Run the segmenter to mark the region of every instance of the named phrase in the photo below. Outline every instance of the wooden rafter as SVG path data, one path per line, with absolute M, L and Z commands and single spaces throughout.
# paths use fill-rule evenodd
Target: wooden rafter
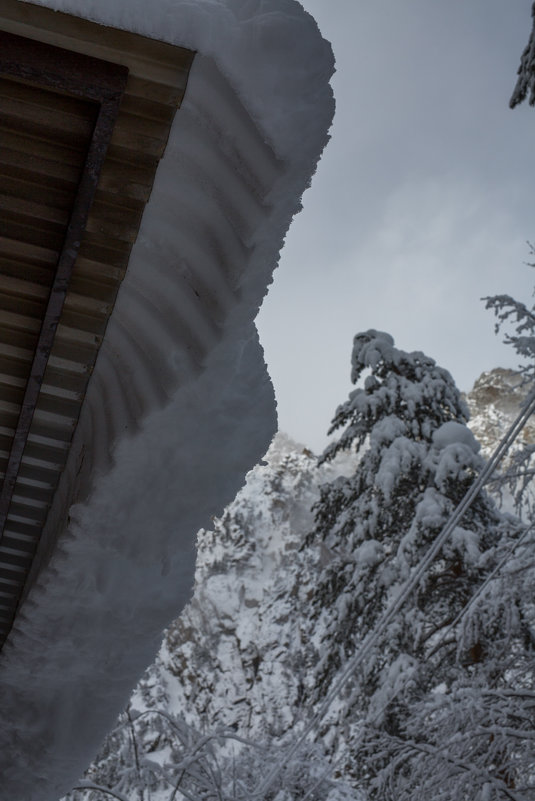
M 153 184 L 156 168 L 165 148 L 176 109 L 181 105 L 193 52 L 16 0 L 2 0 L 0 7 L 0 335 L 0 480 L 4 479 L 0 495 L 0 649 L 10 630 L 18 607 L 54 546 L 41 536 L 66 461 L 91 375 Z
M 2 485 L 0 496 L 0 544 L 41 387 L 63 308 L 73 269 L 89 214 L 127 80 L 128 70 L 123 66 L 109 63 L 0 31 L 0 74 L 49 90 L 90 100 L 98 105 L 93 129 L 89 139 L 87 151 L 65 234 L 40 331 Z

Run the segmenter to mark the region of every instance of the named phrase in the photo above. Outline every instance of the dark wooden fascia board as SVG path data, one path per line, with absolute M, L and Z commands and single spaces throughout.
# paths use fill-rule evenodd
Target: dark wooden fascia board
M 173 89 L 172 105 L 179 106 L 186 87 L 187 80 L 194 54 L 191 50 L 132 32 L 115 28 L 67 13 L 56 11 L 48 7 L 20 0 L 0 0 L 0 27 L 14 33 L 76 52 L 88 54 L 102 60 L 126 65 L 132 75 L 143 81 L 155 82 L 160 85 L 160 90 Z
M 124 91 L 128 74 L 128 68 L 119 64 L 103 61 L 88 55 L 74 52 L 38 41 L 0 30 L 0 73 L 7 75 L 58 91 L 79 96 L 102 104 L 112 103 L 117 109 Z

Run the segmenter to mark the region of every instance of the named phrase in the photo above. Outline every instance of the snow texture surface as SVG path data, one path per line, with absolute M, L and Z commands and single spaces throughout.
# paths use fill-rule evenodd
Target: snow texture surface
M 359 455 L 342 450 L 334 461 L 319 465 L 311 452 L 279 432 L 262 463 L 254 467 L 237 496 L 210 528 L 199 531 L 194 597 L 166 633 L 160 653 L 142 679 L 130 701 L 131 716 L 138 721 L 138 749 L 167 770 L 138 777 L 130 732 L 124 717 L 120 719 L 86 779 L 135 799 L 141 785 L 153 801 L 169 801 L 169 776 L 175 776 L 184 753 L 176 746 L 163 713 L 186 719 L 198 737 L 220 731 L 244 737 L 243 749 L 231 738 L 219 738 L 217 755 L 224 785 L 238 775 L 246 778 L 242 798 L 251 798 L 269 772 L 271 753 L 278 762 L 298 735 L 314 706 L 302 698 L 316 691 L 318 662 L 341 649 L 329 636 L 329 625 L 351 613 L 352 598 L 364 596 L 369 616 L 374 600 L 368 594 L 375 575 L 380 576 L 380 588 L 395 593 L 397 570 L 391 560 L 392 543 L 368 538 L 349 551 L 344 542 L 327 544 L 309 536 L 315 524 L 311 505 L 320 498 L 320 487 L 356 473 Z M 441 745 L 449 737 L 445 763 L 439 747 L 433 770 L 427 770 L 427 754 L 421 772 L 426 792 L 418 780 L 418 797 L 427 800 L 439 797 L 438 787 L 445 781 L 450 799 L 479 799 L 478 792 L 465 794 L 443 777 L 452 751 L 464 760 L 469 754 L 491 761 L 514 735 L 514 762 L 526 772 L 533 761 L 530 716 L 515 717 L 516 710 L 530 700 L 504 687 L 481 694 L 477 684 L 451 692 L 451 680 L 438 681 L 430 681 L 429 717 L 412 725 L 418 743 L 429 734 Z M 361 719 L 349 707 L 360 697 L 354 688 L 334 700 L 313 752 L 301 752 L 291 770 L 300 768 L 301 792 L 313 769 L 327 778 L 309 801 L 355 801 L 365 797 L 354 787 L 346 791 L 339 780 L 328 792 L 327 751 L 344 754 L 356 733 L 362 736 Z M 522 400 L 518 374 L 498 369 L 483 375 L 466 399 L 490 452 L 496 448 L 503 428 L 517 416 Z M 502 579 L 493 578 L 480 598 L 485 622 L 505 618 L 510 590 L 532 610 L 533 569 L 525 570 L 532 545 L 527 543 L 510 560 Z M 403 697 L 406 686 L 418 686 L 418 660 L 404 650 L 382 668 L 379 685 L 370 701 L 370 712 L 380 721 L 394 694 Z M 457 526 L 443 554 L 454 563 L 461 558 L 470 572 L 488 571 L 494 552 L 480 549 L 481 539 L 473 529 Z M 429 444 L 430 461 L 426 468 L 434 473 L 446 449 L 469 446 L 464 456 L 477 458 L 473 434 L 453 419 L 436 428 Z M 343 592 L 334 605 L 324 602 L 319 619 L 310 617 L 311 601 L 329 564 L 338 581 L 347 573 L 364 576 L 355 595 Z M 440 529 L 444 522 L 445 498 L 434 486 L 426 488 L 418 501 L 416 522 L 419 529 Z M 474 729 L 486 717 L 498 736 L 498 745 L 485 734 L 479 757 Z M 423 623 L 420 613 L 409 607 L 396 629 L 398 635 Z M 414 526 L 400 553 L 405 563 L 414 556 Z M 462 636 L 476 642 L 481 632 L 472 616 Z M 86 801 L 86 793 L 70 793 L 68 801 Z M 298 798 L 290 791 L 275 795 L 278 801 Z M 518 613 L 512 605 L 509 624 L 518 625 Z M 280 779 L 285 788 L 292 786 L 286 773 Z M 236 798 L 230 786 L 221 796 Z M 444 635 L 434 633 L 433 642 L 438 645 Z M 378 440 L 385 449 L 392 438 Z M 349 640 L 353 627 L 345 627 Z M 512 649 L 506 647 L 508 665 Z
M 185 101 L 176 119 L 87 396 L 76 436 L 94 446 L 93 468 L 85 478 L 81 465 L 68 468 L 80 486 L 64 481 L 57 496 L 70 518 L 54 555 L 26 601 L 0 659 L 0 800 L 53 801 L 65 793 L 82 773 L 158 647 L 162 631 L 189 598 L 195 565 L 195 533 L 232 499 L 250 468 L 266 450 L 276 425 L 273 393 L 253 321 L 274 269 L 285 234 L 327 139 L 334 106 L 328 81 L 333 69 L 332 53 L 311 17 L 293 0 L 156 0 L 149 5 L 137 0 L 51 0 L 42 5 L 197 50 Z M 50 520 L 61 520 L 62 508 L 52 509 Z

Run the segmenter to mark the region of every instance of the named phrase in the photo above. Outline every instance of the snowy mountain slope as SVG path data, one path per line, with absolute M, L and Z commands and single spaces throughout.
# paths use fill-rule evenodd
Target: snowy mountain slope
M 308 648 L 301 631 L 301 622 L 305 619 L 310 583 L 324 555 L 317 548 L 303 552 L 299 549 L 313 524 L 312 505 L 319 497 L 319 484 L 351 469 L 352 456 L 318 469 L 315 455 L 279 433 L 266 456 L 266 462 L 254 468 L 247 476 L 246 484 L 221 517 L 213 521 L 213 529 L 199 531 L 194 597 L 177 621 L 166 632 L 160 653 L 141 681 L 130 702 L 136 713 L 159 709 L 178 717 L 202 737 L 224 729 L 263 746 L 277 744 L 296 731 L 303 713 L 300 698 L 308 673 Z M 130 747 L 129 733 L 123 718 L 109 739 L 88 776 L 109 787 L 114 781 Z M 160 732 L 158 718 L 139 734 L 152 758 L 165 762 L 173 750 L 173 738 Z M 354 793 L 346 797 L 343 785 L 336 782 L 338 795 L 329 795 L 323 784 L 318 800 L 354 799 Z M 236 742 L 222 740 L 218 748 L 220 758 L 235 759 Z M 120 786 L 135 797 L 138 779 L 134 776 Z M 269 760 L 264 757 L 252 783 L 269 767 Z M 243 745 L 245 765 L 255 752 Z M 152 785 L 153 800 L 158 789 L 167 800 L 164 786 Z M 312 757 L 312 765 L 321 766 L 321 750 Z M 74 792 L 72 799 L 85 799 L 88 795 Z
M 513 423 L 528 395 L 529 387 L 515 371 L 499 368 L 483 373 L 476 381 L 472 390 L 466 397 L 471 417 L 469 425 L 482 447 L 483 455 L 488 458 L 498 443 Z M 527 520 L 531 519 L 535 498 L 535 490 L 528 474 L 524 480 L 522 476 L 530 466 L 529 461 L 525 462 L 523 456 L 535 447 L 535 420 L 532 416 L 528 421 L 501 466 L 501 472 L 510 471 L 513 475 L 512 480 L 503 482 L 497 481 L 490 483 L 488 489 L 496 495 L 498 502 L 503 509 L 519 513 Z
M 306 679 L 307 643 L 302 640 L 300 621 L 306 615 L 307 580 L 314 581 L 315 562 L 321 560 L 323 554 L 300 551 L 305 536 L 313 524 L 312 504 L 318 499 L 320 483 L 333 479 L 342 466 L 317 467 L 314 455 L 278 434 L 266 458 L 267 464 L 256 467 L 248 476 L 245 486 L 220 519 L 215 520 L 213 530 L 199 532 L 195 590 L 192 602 L 167 633 L 160 656 L 168 687 L 178 709 L 186 710 L 186 720 L 205 731 L 223 725 L 232 727 L 244 735 L 256 737 L 279 737 L 292 728 L 299 715 L 299 700 L 302 684 Z
M 520 375 L 512 370 L 501 368 L 496 368 L 491 371 L 485 372 L 477 379 L 471 391 L 465 396 L 470 412 L 470 427 L 482 447 L 483 453 L 488 457 L 517 415 L 522 403 L 527 398 L 528 388 L 523 384 Z M 535 443 L 535 420 L 530 419 L 520 435 L 517 446 Z

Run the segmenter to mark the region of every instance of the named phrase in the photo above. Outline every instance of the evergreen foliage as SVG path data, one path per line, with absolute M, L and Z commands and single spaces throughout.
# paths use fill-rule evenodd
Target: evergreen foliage
M 504 340 L 506 344 L 510 344 L 522 360 L 518 371 L 531 381 L 535 380 L 535 304 L 532 303 L 531 307 L 505 294 L 485 297 L 486 308 L 493 311 L 497 319 L 495 329 L 497 334 L 505 325 L 513 326 L 512 334 L 506 332 Z M 535 247 L 529 242 L 530 257 L 535 257 Z M 535 268 L 535 262 L 529 262 L 528 266 Z
M 364 786 L 371 799 L 431 798 L 420 791 L 422 773 L 442 758 L 440 780 L 433 786 L 437 797 L 454 800 L 495 798 L 491 779 L 507 768 L 515 773 L 497 779 L 500 790 L 516 781 L 518 740 L 493 734 L 492 747 L 481 738 L 470 741 L 477 752 L 465 770 L 440 738 L 448 730 L 468 737 L 467 715 L 473 721 L 465 697 L 470 697 L 488 739 L 497 726 L 503 732 L 503 720 L 483 692 L 493 688 L 532 687 L 534 664 L 529 621 L 531 612 L 505 580 L 495 581 L 464 614 L 465 607 L 523 531 L 518 521 L 501 515 L 487 496 L 481 492 L 401 614 L 390 625 L 382 641 L 325 724 L 323 734 L 344 758 L 344 773 L 353 776 L 356 787 Z M 482 468 L 477 443 L 466 425 L 467 411 L 450 374 L 423 354 L 399 351 L 390 336 L 372 329 L 355 337 L 352 358 L 352 381 L 362 383 L 337 410 L 330 432 L 344 428 L 339 439 L 328 448 L 322 459 L 329 460 L 341 449 L 354 448 L 362 455 L 354 474 L 323 487 L 316 509 L 316 538 L 322 541 L 332 557 L 321 573 L 312 606 L 318 662 L 310 696 L 318 704 L 336 678 L 338 673 L 401 590 Z M 487 795 L 480 795 L 482 774 L 489 775 Z M 425 786 L 438 778 L 435 764 Z M 531 564 L 525 564 L 524 576 L 532 576 Z
M 331 432 L 342 432 L 317 465 L 310 453 L 278 441 L 264 464 L 251 471 L 246 486 L 211 529 L 200 531 L 194 600 L 166 634 L 162 649 L 86 777 L 86 788 L 71 795 L 74 801 L 101 801 L 103 787 L 122 801 L 252 801 L 531 801 L 535 795 L 535 583 L 533 530 L 502 512 L 481 492 L 401 612 L 392 620 L 383 639 L 327 711 L 321 706 L 351 659 L 405 585 L 483 466 L 478 444 L 466 425 L 468 411 L 450 375 L 425 354 L 401 352 L 388 334 L 370 330 L 354 338 L 352 379 L 358 385 L 336 413 Z M 301 749 L 292 751 L 292 745 L 306 730 L 311 733 Z M 317 726 L 315 715 L 320 708 L 325 713 Z
M 503 294 L 484 298 L 487 308 L 493 311 L 497 319 L 495 329 L 497 333 L 505 327 L 510 329 L 505 333 L 504 342 L 512 346 L 522 361 L 518 370 L 529 390 L 526 396 L 525 407 L 535 398 L 535 304 L 527 305 L 507 295 Z M 497 480 L 496 489 L 506 488 L 514 499 L 517 513 L 533 516 L 535 501 L 533 497 L 532 483 L 535 476 L 535 443 L 525 443 L 522 447 L 513 449 L 505 470 Z M 534 245 L 530 244 L 530 256 L 535 257 Z M 535 268 L 535 263 L 531 262 L 527 265 Z

